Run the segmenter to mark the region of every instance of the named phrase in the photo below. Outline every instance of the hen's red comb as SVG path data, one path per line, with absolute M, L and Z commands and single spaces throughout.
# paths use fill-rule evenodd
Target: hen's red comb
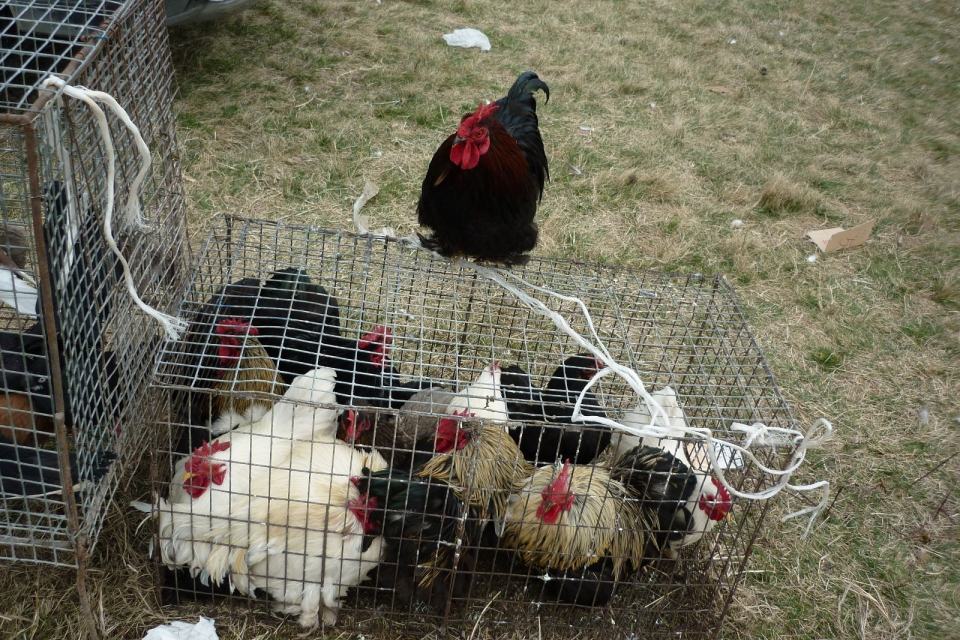
M 492 102 L 486 105 L 480 104 L 475 112 L 467 119 L 473 121 L 474 123 L 478 123 L 488 117 L 496 113 L 500 106 Z
M 376 325 L 373 330 L 363 335 L 357 344 L 361 349 L 365 349 L 372 344 L 382 345 L 385 347 L 390 345 L 392 341 L 392 332 L 390 328 L 384 325 Z
M 249 323 L 240 318 L 226 318 L 217 324 L 215 331 L 218 335 L 241 335 L 247 333 L 255 337 L 259 333 L 257 329 Z

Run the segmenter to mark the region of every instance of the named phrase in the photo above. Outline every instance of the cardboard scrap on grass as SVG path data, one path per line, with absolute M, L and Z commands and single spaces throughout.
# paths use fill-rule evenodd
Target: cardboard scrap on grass
M 837 228 L 809 231 L 806 235 L 812 241 L 825 253 L 832 252 L 841 249 L 856 247 L 865 243 L 868 239 L 876 220 L 871 220 L 848 230 Z

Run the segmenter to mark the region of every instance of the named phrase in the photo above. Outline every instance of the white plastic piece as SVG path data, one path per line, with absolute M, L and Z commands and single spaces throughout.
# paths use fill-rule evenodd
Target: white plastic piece
M 200 616 L 198 623 L 192 623 L 177 621 L 167 625 L 161 625 L 149 630 L 142 640 L 220 640 L 215 628 L 215 620 Z
M 487 36 L 480 31 L 472 28 L 466 28 L 464 29 L 458 29 L 449 34 L 444 34 L 443 38 L 449 46 L 453 46 L 467 48 L 478 48 L 482 51 L 491 51 L 491 44 Z
M 14 308 L 19 314 L 31 317 L 37 317 L 36 308 L 38 294 L 37 289 L 30 285 L 5 266 L 0 266 L 0 301 Z

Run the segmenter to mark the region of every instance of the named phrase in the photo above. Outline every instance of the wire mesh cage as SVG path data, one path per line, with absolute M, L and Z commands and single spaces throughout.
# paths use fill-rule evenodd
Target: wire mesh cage
M 733 499 L 714 479 L 700 443 L 685 439 L 644 440 L 570 418 L 579 397 L 581 413 L 646 423 L 651 418 L 624 381 L 610 375 L 583 391 L 601 364 L 544 316 L 477 272 L 394 241 L 263 221 L 232 219 L 212 232 L 199 256 L 181 312 L 194 323 L 183 341 L 164 344 L 155 381 L 161 393 L 164 438 L 152 470 L 156 516 L 155 550 L 165 595 L 178 598 L 213 595 L 297 615 L 302 625 L 335 624 L 367 634 L 400 620 L 408 634 L 483 625 L 507 633 L 565 635 L 645 634 L 650 637 L 715 637 L 763 520 L 766 503 Z M 659 274 L 601 265 L 533 259 L 518 272 L 524 289 L 586 336 L 592 331 L 574 296 L 589 308 L 593 328 L 614 359 L 638 372 L 671 419 L 741 442 L 735 422 L 793 429 L 795 423 L 743 319 L 730 286 L 721 278 Z M 767 489 L 769 478 L 732 458 L 723 458 L 726 479 L 740 491 Z M 756 451 L 766 464 L 780 462 L 794 447 L 788 443 Z
M 85 105 L 40 85 L 49 75 L 111 94 L 125 108 L 153 153 L 153 165 L 137 196 L 152 230 L 145 232 L 118 220 L 113 225 L 118 249 L 130 267 L 133 283 L 145 302 L 163 310 L 176 306 L 185 279 L 185 223 L 172 108 L 172 72 L 161 1 L 59 1 L 25 0 L 8 2 L 0 10 L 3 85 L 0 91 L 0 233 L 0 295 L 2 299 L 0 345 L 5 407 L 0 410 L 0 559 L 78 566 L 95 543 L 116 490 L 142 455 L 155 402 L 145 393 L 162 337 L 156 323 L 138 310 L 125 290 L 121 259 L 106 245 L 103 226 L 110 199 L 125 203 L 142 162 L 134 137 L 113 115 L 107 115 L 115 161 L 115 190 L 108 185 L 108 152 L 94 113 Z

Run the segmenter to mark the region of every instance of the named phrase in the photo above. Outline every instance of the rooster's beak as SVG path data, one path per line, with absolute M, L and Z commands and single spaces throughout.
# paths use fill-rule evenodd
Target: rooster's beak
M 182 477 L 182 481 L 185 482 L 192 478 L 198 475 L 190 472 L 185 472 Z
M 464 141 L 464 139 L 457 135 L 455 135 L 453 143 L 454 146 Z

